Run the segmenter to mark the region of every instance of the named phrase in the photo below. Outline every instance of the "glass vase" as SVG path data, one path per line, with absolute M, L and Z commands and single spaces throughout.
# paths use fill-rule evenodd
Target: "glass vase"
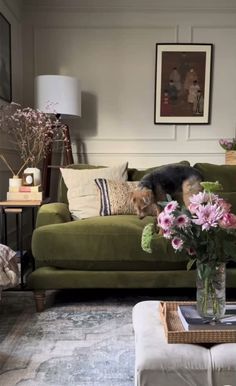
M 202 318 L 212 319 L 216 320 L 222 317 L 225 313 L 225 305 L 226 301 L 225 286 L 226 272 L 225 263 L 211 264 L 207 263 L 203 263 L 197 262 L 197 270 L 196 268 L 197 276 L 196 282 L 197 290 L 196 298 L 197 302 L 197 308 L 198 312 Z

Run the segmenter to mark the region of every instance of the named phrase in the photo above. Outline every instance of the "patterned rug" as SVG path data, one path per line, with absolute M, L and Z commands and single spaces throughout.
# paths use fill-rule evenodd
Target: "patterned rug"
M 2 297 L 0 316 L 0 385 L 9 386 L 66 386 L 129 386 L 134 385 L 134 341 L 131 318 L 133 302 L 121 303 L 112 299 L 93 303 L 92 301 L 58 303 L 54 301 L 54 304 L 41 313 L 35 313 L 33 300 L 31 292 L 11 292 L 5 291 Z
M 173 292 L 169 296 L 166 289 L 164 295 L 160 293 L 135 292 L 127 295 L 127 291 L 109 292 L 80 290 L 80 292 L 72 291 L 51 292 L 47 296 L 47 309 L 41 313 L 36 313 L 32 293 L 28 291 L 4 291 L 0 305 L 0 386 L 7 386 L 134 386 L 134 339 L 132 325 L 132 307 L 141 300 L 173 299 Z M 185 290 L 181 293 L 174 290 L 175 299 L 188 300 L 193 300 L 195 296 L 195 291 L 190 292 Z

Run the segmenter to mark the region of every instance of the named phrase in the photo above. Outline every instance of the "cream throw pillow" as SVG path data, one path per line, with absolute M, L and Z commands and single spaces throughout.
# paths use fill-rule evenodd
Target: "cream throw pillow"
M 114 180 L 125 181 L 127 180 L 127 172 L 128 164 L 127 162 L 120 165 L 111 167 L 95 169 L 84 169 L 82 170 L 66 168 L 61 168 L 60 170 L 66 186 L 68 190 L 67 195 L 68 200 L 69 204 L 69 209 L 74 219 L 80 219 L 92 217 L 99 216 L 100 208 L 100 199 L 97 192 L 96 184 L 94 180 L 97 178 L 105 178 Z

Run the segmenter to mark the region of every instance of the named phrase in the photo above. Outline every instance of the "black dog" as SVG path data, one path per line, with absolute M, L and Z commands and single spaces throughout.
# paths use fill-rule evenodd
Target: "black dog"
M 177 192 L 182 194 L 183 201 L 186 207 L 189 205 L 189 197 L 193 194 L 197 193 L 202 190 L 200 183 L 203 179 L 200 173 L 192 167 L 179 164 L 180 165 L 168 165 L 161 167 L 146 175 L 142 178 L 139 184 L 139 189 L 133 192 L 131 200 L 139 217 L 142 218 L 146 216 L 160 213 L 162 209 L 158 204 L 158 202 L 165 201 L 168 193 L 172 198 Z

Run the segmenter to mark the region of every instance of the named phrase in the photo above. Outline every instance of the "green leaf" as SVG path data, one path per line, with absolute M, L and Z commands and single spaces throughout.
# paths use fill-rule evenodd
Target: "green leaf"
M 212 182 L 208 181 L 204 181 L 199 184 L 204 188 L 204 190 L 207 192 L 212 193 L 210 192 L 222 191 L 223 189 L 222 183 L 221 185 L 218 181 Z
M 187 270 L 189 271 L 192 267 L 195 262 L 196 262 L 196 258 L 192 259 L 190 259 L 187 264 Z
M 141 242 L 141 246 L 144 251 L 148 253 L 152 253 L 151 243 L 155 230 L 154 224 L 152 223 L 148 224 L 144 227 L 142 234 Z

